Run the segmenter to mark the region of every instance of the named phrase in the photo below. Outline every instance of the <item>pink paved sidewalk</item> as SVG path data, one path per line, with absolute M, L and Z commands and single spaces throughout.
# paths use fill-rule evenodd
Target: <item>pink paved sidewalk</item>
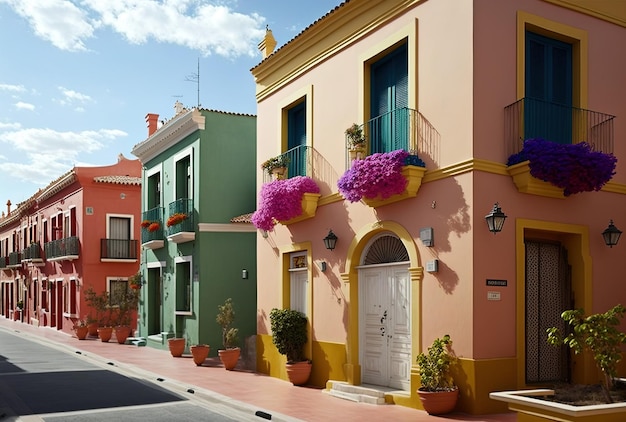
M 0 327 L 29 338 L 50 343 L 56 347 L 62 347 L 71 352 L 79 352 L 89 358 L 105 364 L 111 362 L 120 369 L 142 374 L 146 378 L 154 380 L 160 379 L 188 388 L 209 390 L 229 398 L 270 413 L 280 414 L 310 422 L 334 420 L 338 418 L 345 420 L 398 421 L 427 422 L 447 420 L 481 422 L 512 422 L 516 420 L 516 413 L 474 416 L 456 413 L 438 417 L 428 415 L 426 412 L 397 405 L 373 405 L 358 403 L 333 397 L 316 388 L 295 387 L 286 381 L 249 371 L 241 370 L 225 371 L 218 359 L 208 359 L 202 367 L 197 367 L 189 354 L 179 358 L 172 358 L 169 351 L 150 348 L 118 344 L 114 337 L 108 344 L 96 339 L 81 340 L 50 328 L 37 327 L 0 317 Z

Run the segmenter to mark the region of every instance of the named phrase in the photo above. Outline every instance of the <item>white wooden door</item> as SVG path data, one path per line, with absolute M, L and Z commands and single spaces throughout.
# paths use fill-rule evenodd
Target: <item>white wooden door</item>
M 359 270 L 360 314 L 360 355 L 363 383 L 392 387 L 408 391 L 410 387 L 411 347 L 411 319 L 410 298 L 411 294 L 410 283 L 407 265 L 401 266 L 378 266 Z

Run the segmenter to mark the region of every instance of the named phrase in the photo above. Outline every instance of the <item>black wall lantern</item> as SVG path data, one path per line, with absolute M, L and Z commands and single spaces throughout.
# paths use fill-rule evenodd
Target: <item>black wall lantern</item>
M 330 250 L 334 250 L 336 243 L 338 239 L 336 235 L 332 232 L 332 228 L 324 239 L 323 239 L 326 249 Z
M 622 233 L 619 229 L 615 227 L 612 220 L 610 220 L 609 225 L 603 232 L 602 235 L 604 239 L 606 245 L 612 248 L 613 246 L 617 244 Z
M 501 231 L 503 227 L 505 221 L 507 217 L 502 211 L 498 203 L 495 203 L 493 208 L 490 213 L 485 216 L 485 219 L 487 223 L 489 231 L 495 234 Z

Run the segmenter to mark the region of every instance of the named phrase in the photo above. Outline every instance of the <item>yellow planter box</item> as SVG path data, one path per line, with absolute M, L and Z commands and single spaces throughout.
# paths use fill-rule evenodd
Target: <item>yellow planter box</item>
M 280 223 L 284 225 L 288 225 L 302 221 L 306 219 L 312 218 L 315 216 L 319 198 L 321 197 L 321 194 L 308 193 L 304 193 L 302 200 L 302 213 L 297 217 L 295 217 L 286 221 L 280 221 Z
M 507 170 L 519 192 L 524 193 L 556 198 L 564 199 L 563 189 L 557 187 L 548 182 L 537 179 L 530 174 L 529 161 L 525 161 L 509 167 L 508 166 Z
M 422 182 L 423 177 L 427 168 L 409 165 L 402 168 L 402 174 L 407 178 L 408 182 L 407 186 L 404 192 L 400 194 L 393 195 L 389 198 L 383 199 L 379 197 L 371 199 L 366 198 L 362 198 L 362 202 L 371 207 L 375 208 L 414 197 L 416 196 Z

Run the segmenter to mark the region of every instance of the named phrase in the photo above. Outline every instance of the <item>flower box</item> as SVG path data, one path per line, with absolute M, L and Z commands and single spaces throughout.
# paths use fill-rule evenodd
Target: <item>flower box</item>
M 281 224 L 286 225 L 295 223 L 311 218 L 315 216 L 319 198 L 321 197 L 321 194 L 311 193 L 304 193 L 301 201 L 302 207 L 302 213 L 298 216 L 285 221 L 280 221 Z
M 542 196 L 564 199 L 563 189 L 559 188 L 548 182 L 543 181 L 533 177 L 530 173 L 529 161 L 526 161 L 507 167 L 507 171 L 512 178 L 515 185 L 520 193 L 532 194 Z
M 363 197 L 362 201 L 369 206 L 375 208 L 393 203 L 414 197 L 416 197 L 418 191 L 422 183 L 423 177 L 426 171 L 426 168 L 418 166 L 408 165 L 403 167 L 401 172 L 408 182 L 404 192 L 399 194 L 395 194 L 387 198 L 376 197 L 372 199 Z

